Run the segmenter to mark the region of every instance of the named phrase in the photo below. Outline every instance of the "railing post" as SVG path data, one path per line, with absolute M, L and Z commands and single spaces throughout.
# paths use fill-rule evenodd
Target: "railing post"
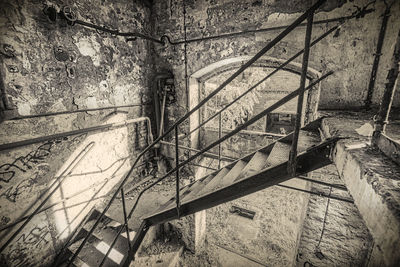
M 219 140 L 222 136 L 222 113 L 219 113 L 219 125 L 218 138 Z M 222 168 L 221 167 L 221 151 L 222 147 L 221 149 L 221 142 L 218 146 L 218 169 Z
M 379 66 L 380 58 L 382 54 L 382 49 L 385 37 L 387 25 L 389 20 L 391 6 L 387 5 L 384 13 L 380 30 L 376 49 L 375 56 L 373 64 L 369 83 L 368 87 L 367 96 L 365 103 L 365 108 L 370 109 L 374 89 L 376 80 L 376 78 Z
M 121 189 L 121 197 L 123 209 L 124 220 L 126 231 L 128 243 L 128 253 L 132 253 L 131 252 L 132 247 L 131 249 L 130 237 L 128 224 L 128 220 L 126 210 L 125 196 L 123 186 Z
M 297 148 L 299 135 L 302 122 L 301 121 L 303 109 L 303 105 L 306 79 L 307 79 L 307 72 L 309 56 L 311 38 L 312 34 L 312 26 L 313 22 L 314 12 L 312 12 L 307 19 L 307 26 L 305 38 L 305 45 L 302 63 L 302 70 L 300 82 L 300 86 L 299 90 L 300 90 L 298 97 L 296 118 L 294 131 L 292 145 L 289 157 L 288 166 L 288 172 L 294 176 L 296 172 L 297 164 Z
M 178 217 L 180 217 L 180 204 L 179 193 L 180 189 L 179 180 L 179 153 L 178 134 L 178 125 L 176 125 L 175 128 L 175 154 L 176 172 L 176 205 Z
M 380 134 L 385 132 L 386 125 L 388 121 L 394 94 L 396 86 L 398 79 L 400 60 L 400 29 L 397 36 L 397 38 L 395 47 L 391 61 L 391 66 L 386 79 L 385 88 L 378 114 L 377 115 L 375 121 L 375 128 L 373 134 L 372 140 L 372 144 L 376 144 Z

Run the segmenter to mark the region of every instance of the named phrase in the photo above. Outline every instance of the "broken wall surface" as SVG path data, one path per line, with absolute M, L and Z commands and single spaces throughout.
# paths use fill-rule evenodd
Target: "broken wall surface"
M 49 265 L 63 243 L 90 210 L 95 207 L 101 209 L 115 186 L 124 176 L 138 153 L 149 144 L 147 121 L 134 123 L 129 120 L 150 115 L 148 83 L 152 74 L 152 62 L 150 55 L 151 44 L 147 41 L 139 39 L 128 44 L 124 38 L 76 25 L 71 26 L 61 19 L 52 24 L 43 13 L 45 6 L 54 6 L 58 11 L 69 3 L 80 19 L 123 32 L 136 31 L 147 33 L 151 31 L 150 9 L 140 1 L 43 1 L 11 1 L 1 0 L 0 5 L 0 77 L 7 100 L 6 120 L 0 126 L 0 144 L 8 143 L 111 123 L 123 123 L 120 127 L 112 128 L 51 140 L 0 152 L 0 174 L 1 246 L 18 227 L 7 227 L 20 218 L 29 215 L 38 205 L 38 199 L 48 189 L 52 189 L 66 178 L 43 207 L 44 211 L 34 218 L 2 254 L 0 266 Z M 10 118 L 68 111 L 137 104 L 135 107 L 114 110 L 94 111 L 15 120 Z
M 351 108 L 363 106 L 367 95 L 367 90 L 383 12 L 386 8 L 382 1 L 378 1 L 367 7 L 376 10 L 362 18 L 349 20 L 342 25 L 340 30 L 333 33 L 311 48 L 309 67 L 323 73 L 334 71 L 333 75 L 321 83 L 321 95 L 320 108 Z M 203 1 L 186 1 L 186 28 L 188 40 L 243 31 L 256 30 L 277 26 L 288 25 L 298 17 L 311 5 L 310 1 L 257 1 L 253 0 L 241 1 Z M 194 41 L 187 44 L 187 60 L 188 76 L 197 71 L 211 64 L 224 59 L 247 55 L 254 55 L 283 30 L 280 29 L 262 32 L 252 32 L 236 36 L 221 37 L 216 39 Z M 182 1 L 156 1 L 153 8 L 155 24 L 155 36 L 168 35 L 172 41 L 184 41 L 184 21 Z M 168 69 L 174 71 L 178 99 L 181 104 L 173 114 L 174 118 L 183 115 L 186 105 L 184 44 L 175 45 L 168 44 L 164 46 L 156 45 L 156 50 L 159 56 L 157 63 L 159 69 Z M 400 25 L 400 3 L 395 1 L 389 21 L 372 104 L 378 105 L 384 88 L 384 83 L 392 54 L 395 37 Z M 265 55 L 279 59 L 287 59 L 304 47 L 304 40 L 305 26 L 297 28 L 269 51 Z M 328 1 L 324 8 L 316 13 L 314 21 L 350 16 L 360 7 L 366 6 L 370 1 L 364 0 L 357 1 Z M 314 24 L 313 33 L 314 39 L 339 23 L 338 22 Z M 399 106 L 400 102 L 399 94 L 395 95 L 394 106 Z M 294 61 L 301 64 L 301 56 Z
M 28 115 L 59 111 L 70 110 L 74 108 L 92 108 L 116 105 L 136 104 L 141 103 L 142 97 L 146 98 L 145 89 L 148 85 L 151 68 L 151 61 L 149 57 L 149 42 L 139 39 L 134 42 L 125 42 L 124 38 L 91 29 L 78 25 L 70 26 L 66 24 L 65 20 L 58 19 L 55 23 L 49 22 L 44 13 L 45 3 L 50 6 L 55 6 L 58 11 L 68 2 L 50 1 L 39 4 L 34 1 L 2 1 L 1 16 L 1 52 L 2 58 L 1 71 L 6 94 L 8 97 L 10 108 L 20 115 Z M 79 1 L 70 6 L 78 15 L 78 19 L 124 32 L 132 31 L 149 32 L 150 28 L 149 17 L 151 12 L 138 1 Z

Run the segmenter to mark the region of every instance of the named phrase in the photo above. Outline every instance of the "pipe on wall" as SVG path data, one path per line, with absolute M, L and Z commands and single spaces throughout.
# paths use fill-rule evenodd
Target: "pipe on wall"
M 131 119 L 120 122 L 113 123 L 101 125 L 70 131 L 49 135 L 33 138 L 15 142 L 3 144 L 0 145 L 0 151 L 10 150 L 24 146 L 30 145 L 32 144 L 39 143 L 69 136 L 80 134 L 97 131 L 103 131 L 126 126 L 130 124 L 137 123 L 143 121 L 147 121 L 148 127 L 148 141 L 150 145 L 153 141 L 153 137 L 151 129 L 151 123 L 150 118 L 146 117 L 138 117 L 140 118 Z

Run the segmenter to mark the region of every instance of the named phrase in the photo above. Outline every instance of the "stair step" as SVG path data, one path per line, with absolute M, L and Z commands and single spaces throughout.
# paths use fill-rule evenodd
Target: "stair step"
M 258 151 L 257 151 L 252 158 L 243 169 L 240 173 L 239 176 L 233 181 L 237 181 L 244 178 L 261 170 L 262 170 L 265 165 L 265 163 L 269 156 L 268 154 Z
M 161 211 L 165 210 L 165 208 L 169 206 L 173 203 L 176 203 L 176 195 L 175 191 L 174 191 L 171 198 L 165 203 L 158 208 L 155 212 L 152 212 L 155 214 Z M 184 187 L 180 189 L 180 199 L 181 199 L 191 192 L 191 188 L 196 186 L 196 183 L 201 181 L 197 181 Z
M 196 197 L 198 192 L 200 192 L 216 175 L 214 174 L 216 173 L 208 175 L 205 179 L 200 179 L 195 188 L 192 187 L 190 191 L 192 191 L 191 192 L 181 199 L 181 203 L 186 202 Z
M 268 168 L 269 167 L 278 165 L 288 161 L 289 156 L 291 148 L 291 144 L 289 144 L 281 142 L 276 142 L 273 148 L 272 149 L 270 154 L 268 158 L 265 162 L 264 168 Z
M 319 143 L 320 143 L 321 139 L 320 140 L 320 135 L 312 131 L 304 130 L 301 129 L 299 133 L 298 148 L 303 148 L 303 150 Z M 291 144 L 292 144 L 293 138 L 293 133 L 291 133 L 291 134 L 279 140 L 278 141 L 282 143 Z
M 232 183 L 240 174 L 248 162 L 241 160 L 239 160 L 234 166 L 221 180 L 217 189 L 220 188 L 221 188 Z
M 89 266 L 99 266 L 109 247 L 108 243 L 100 239 L 94 235 L 91 235 L 86 243 L 78 255 L 78 257 L 81 261 Z M 119 266 L 120 262 L 121 264 L 126 255 L 126 253 L 116 250 L 115 246 L 106 260 L 104 266 Z M 81 242 L 77 242 L 73 244 L 67 249 L 71 252 L 73 255 L 80 245 Z M 82 228 L 81 231 L 88 233 L 85 229 Z
M 201 195 L 208 191 L 211 191 L 216 189 L 225 175 L 231 170 L 229 167 L 224 167 L 226 168 L 222 168 L 218 173 L 207 185 L 203 187 L 203 189 L 199 191 L 198 195 Z

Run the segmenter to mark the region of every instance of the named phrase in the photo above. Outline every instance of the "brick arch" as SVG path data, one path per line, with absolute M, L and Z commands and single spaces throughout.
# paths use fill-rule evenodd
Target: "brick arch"
M 208 65 L 196 71 L 190 75 L 189 82 L 189 104 L 191 109 L 199 103 L 200 99 L 200 94 L 203 83 L 210 78 L 230 70 L 239 68 L 249 60 L 252 56 L 240 56 L 238 57 L 224 59 Z M 315 119 L 319 100 L 320 86 L 318 85 L 310 90 L 307 99 L 307 108 L 305 114 L 305 121 L 308 122 Z M 276 68 L 287 60 L 268 57 L 263 57 L 256 61 L 258 62 L 253 63 L 251 67 L 272 68 Z M 301 64 L 299 63 L 291 62 L 285 66 L 282 70 L 294 73 L 300 75 L 301 73 Z M 200 123 L 200 112 L 197 111 L 190 116 L 190 130 L 195 129 Z M 311 82 L 321 76 L 321 73 L 314 69 L 309 67 L 307 71 L 307 77 Z M 191 135 L 191 141 L 192 147 L 197 148 L 199 144 L 199 132 L 197 131 Z

